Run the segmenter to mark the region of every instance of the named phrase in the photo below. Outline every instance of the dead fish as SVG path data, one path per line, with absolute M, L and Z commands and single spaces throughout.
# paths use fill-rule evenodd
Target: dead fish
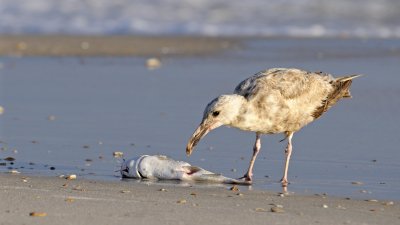
M 122 163 L 120 172 L 123 178 L 132 178 L 141 179 L 145 178 L 150 179 L 173 180 L 189 181 L 213 183 L 237 184 L 250 185 L 250 182 L 242 180 L 238 180 L 226 177 L 220 174 L 217 174 L 196 166 L 192 166 L 188 163 L 183 161 L 177 161 L 166 156 L 162 155 L 142 155 L 142 156 L 126 160 Z

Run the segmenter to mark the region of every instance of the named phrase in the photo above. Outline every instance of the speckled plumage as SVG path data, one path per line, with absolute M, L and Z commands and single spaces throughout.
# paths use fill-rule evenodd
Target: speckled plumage
M 236 87 L 233 94 L 220 96 L 211 101 L 207 106 L 204 112 L 202 122 L 196 130 L 189 141 L 186 150 L 187 154 L 190 155 L 194 147 L 202 137 L 203 137 L 211 130 L 223 125 L 234 127 L 243 130 L 256 132 L 256 141 L 253 148 L 253 154 L 248 171 L 244 177 L 251 182 L 253 165 L 261 146 L 260 134 L 269 134 L 284 133 L 288 140 L 288 144 L 285 151 L 286 159 L 284 174 L 282 180 L 282 184 L 287 184 L 287 174 L 289 162 L 292 150 L 292 145 L 291 141 L 293 134 L 322 115 L 338 101 L 342 98 L 351 97 L 349 89 L 353 79 L 361 75 L 354 75 L 337 78 L 335 78 L 328 74 L 320 72 L 310 72 L 298 69 L 288 68 L 275 68 L 262 71 L 243 81 Z
M 335 79 L 331 75 L 319 72 L 315 73 L 297 69 L 275 68 L 260 72 L 249 78 L 241 82 L 235 89 L 234 93 L 243 96 L 247 101 L 242 107 L 241 112 L 238 116 L 236 121 L 233 121 L 231 125 L 240 129 L 269 134 L 286 132 L 288 131 L 295 132 L 322 115 L 342 97 L 349 95 L 349 89 L 351 82 L 351 78 L 340 81 L 344 78 Z

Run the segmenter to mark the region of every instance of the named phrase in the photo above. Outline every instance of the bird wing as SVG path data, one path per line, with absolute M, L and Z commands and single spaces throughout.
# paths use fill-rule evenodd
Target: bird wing
M 315 73 L 297 69 L 285 68 L 274 68 L 268 70 L 262 71 L 243 81 L 236 87 L 234 93 L 243 96 L 249 100 L 259 95 L 260 90 L 265 95 L 275 93 L 279 93 L 282 98 L 287 99 L 291 99 L 304 97 L 315 94 L 321 96 L 320 102 L 325 98 L 331 86 L 329 83 L 335 79 L 328 74 L 320 72 Z M 320 91 L 316 91 L 317 88 Z

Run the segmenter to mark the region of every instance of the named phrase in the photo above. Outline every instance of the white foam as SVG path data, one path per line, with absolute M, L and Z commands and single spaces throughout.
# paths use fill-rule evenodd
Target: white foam
M 141 34 L 164 35 L 174 34 L 215 36 L 220 35 L 265 35 L 318 37 L 331 36 L 366 37 L 400 37 L 400 0 L 382 0 L 378 2 L 374 0 L 356 0 L 352 1 L 342 0 L 333 1 L 323 0 L 288 0 L 284 1 L 252 0 L 189 0 L 185 1 L 177 0 L 154 0 L 150 1 L 124 0 L 113 1 L 102 0 L 0 0 L 0 33 L 56 33 L 79 34 Z

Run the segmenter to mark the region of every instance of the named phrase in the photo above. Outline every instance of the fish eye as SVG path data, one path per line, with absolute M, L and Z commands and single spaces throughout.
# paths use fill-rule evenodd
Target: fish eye
M 213 117 L 217 117 L 220 113 L 219 111 L 214 111 L 212 114 Z

